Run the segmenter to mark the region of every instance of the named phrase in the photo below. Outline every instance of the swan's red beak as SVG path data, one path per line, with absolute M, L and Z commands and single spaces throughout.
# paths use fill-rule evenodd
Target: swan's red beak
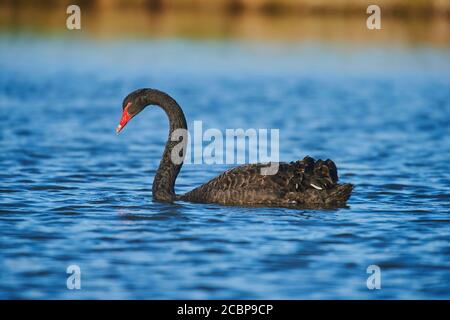
M 129 120 L 133 117 L 129 114 L 128 109 L 131 104 L 132 103 L 128 103 L 126 107 L 124 108 L 122 116 L 120 120 L 119 124 L 116 129 L 116 133 L 118 134 L 124 127 L 129 121 Z

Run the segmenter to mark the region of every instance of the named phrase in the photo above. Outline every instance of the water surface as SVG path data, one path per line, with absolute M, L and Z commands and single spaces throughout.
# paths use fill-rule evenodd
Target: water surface
M 450 259 L 449 236 L 450 176 L 448 165 L 450 154 L 450 50 L 423 46 L 377 46 L 363 48 L 336 43 L 273 43 L 268 45 L 230 41 L 144 40 L 93 41 L 85 39 L 14 37 L 5 34 L 0 37 L 0 183 L 0 298 L 339 298 L 366 298 L 437 299 L 450 298 Z M 184 108 L 190 127 L 195 119 L 203 121 L 204 128 L 280 128 L 280 160 L 289 161 L 309 156 L 332 159 L 339 165 L 341 180 L 357 186 L 347 208 L 331 210 L 299 210 L 272 208 L 247 208 L 184 203 L 164 204 L 151 202 L 151 183 L 167 137 L 168 123 L 162 110 L 146 109 L 116 137 L 114 130 L 120 116 L 122 98 L 138 87 L 153 87 L 169 92 Z M 177 181 L 176 190 L 182 194 L 227 169 L 224 165 L 185 165 Z M 66 289 L 66 268 L 73 263 L 82 268 L 82 290 L 73 291 Z M 368 290 L 366 268 L 374 263 L 382 269 L 382 290 Z

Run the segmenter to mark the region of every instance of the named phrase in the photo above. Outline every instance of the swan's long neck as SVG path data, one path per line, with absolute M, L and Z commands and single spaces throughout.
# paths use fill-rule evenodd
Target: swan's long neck
M 165 93 L 157 90 L 147 89 L 144 96 L 145 102 L 147 104 L 157 105 L 165 111 L 169 119 L 170 127 L 169 134 L 160 164 L 155 176 L 152 187 L 153 199 L 159 201 L 172 202 L 175 198 L 175 194 L 174 187 L 177 176 L 182 166 L 182 160 L 184 159 L 187 142 L 187 135 L 184 135 L 184 138 L 179 138 L 181 135 L 177 133 L 181 131 L 187 132 L 187 126 L 185 117 L 181 108 L 175 100 Z M 172 141 L 176 135 L 177 140 Z M 173 155 L 173 151 L 177 154 Z

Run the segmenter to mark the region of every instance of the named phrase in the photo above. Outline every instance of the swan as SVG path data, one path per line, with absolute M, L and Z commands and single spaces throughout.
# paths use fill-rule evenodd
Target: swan
M 171 137 L 176 129 L 187 129 L 186 119 L 182 110 L 178 103 L 166 93 L 155 89 L 144 88 L 136 90 L 127 95 L 123 101 L 122 108 L 122 116 L 116 130 L 117 134 L 122 130 L 129 121 L 149 105 L 156 105 L 163 109 L 169 118 L 169 137 L 166 143 L 160 164 L 153 181 L 152 192 L 154 201 L 164 202 L 185 201 L 197 203 L 215 203 L 224 205 L 255 206 L 295 207 L 308 208 L 324 208 L 345 206 L 353 188 L 352 184 L 338 184 L 338 177 L 337 168 L 332 160 L 315 160 L 307 155 L 304 159 L 287 163 L 279 162 L 277 174 L 265 175 L 260 172 L 268 164 L 245 164 L 226 171 L 202 185 L 182 195 L 176 195 L 174 188 L 175 182 L 183 163 L 185 147 L 180 150 L 181 162 L 171 161 L 172 152 L 180 142 L 186 147 L 187 143 L 187 137 L 180 137 L 178 141 L 172 141 Z

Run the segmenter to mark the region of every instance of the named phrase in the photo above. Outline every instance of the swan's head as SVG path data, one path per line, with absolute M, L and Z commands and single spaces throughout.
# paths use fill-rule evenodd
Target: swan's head
M 135 116 L 145 108 L 146 104 L 143 94 L 142 89 L 133 92 L 126 96 L 122 103 L 122 107 L 123 111 L 119 124 L 116 129 L 116 133 L 119 133 L 131 119 Z

